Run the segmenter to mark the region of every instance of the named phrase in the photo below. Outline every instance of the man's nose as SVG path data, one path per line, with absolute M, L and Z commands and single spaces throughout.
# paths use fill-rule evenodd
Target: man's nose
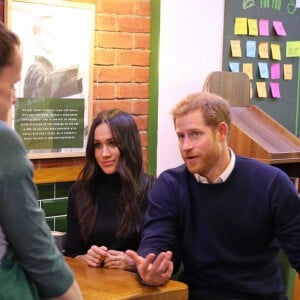
M 184 137 L 181 144 L 181 149 L 183 150 L 187 150 L 192 148 L 192 142 L 188 137 Z

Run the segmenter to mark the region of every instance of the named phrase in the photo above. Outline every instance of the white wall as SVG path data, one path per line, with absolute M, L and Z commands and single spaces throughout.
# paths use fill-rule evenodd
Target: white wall
M 177 144 L 177 140 L 174 129 L 170 112 L 177 102 L 189 94 L 201 90 L 204 81 L 208 73 L 222 69 L 223 26 L 224 22 L 224 0 L 161 0 L 159 67 L 158 131 L 157 154 L 157 174 L 168 168 L 174 167 L 182 163 Z

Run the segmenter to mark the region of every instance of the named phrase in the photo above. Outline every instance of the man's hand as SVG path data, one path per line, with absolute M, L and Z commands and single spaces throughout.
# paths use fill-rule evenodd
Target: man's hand
M 167 283 L 172 274 L 173 270 L 173 262 L 171 261 L 172 255 L 172 251 L 161 252 L 157 257 L 152 253 L 149 254 L 144 258 L 138 255 L 135 251 L 127 250 L 126 253 L 135 263 L 139 275 L 145 284 L 155 286 L 163 285 Z

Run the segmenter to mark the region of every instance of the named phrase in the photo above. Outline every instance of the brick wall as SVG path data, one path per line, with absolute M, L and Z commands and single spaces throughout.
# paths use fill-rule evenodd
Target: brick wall
M 93 116 L 102 110 L 117 107 L 133 114 L 138 125 L 140 132 L 142 142 L 144 163 L 146 170 L 148 159 L 148 118 L 149 84 L 150 44 L 150 26 L 151 0 L 96 0 L 94 60 L 93 91 L 93 95 L 92 112 Z M 71 166 L 83 163 L 83 158 L 62 158 L 54 159 L 33 160 L 34 168 L 48 168 L 62 166 Z M 0 0 L 0 17 L 3 21 L 3 11 L 4 1 Z M 85 2 L 94 2 L 93 0 L 89 0 Z M 81 2 L 76 0 L 72 2 Z

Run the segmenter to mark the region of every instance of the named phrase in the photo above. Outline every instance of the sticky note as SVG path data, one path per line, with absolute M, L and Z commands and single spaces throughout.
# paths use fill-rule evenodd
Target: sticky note
M 249 36 L 258 36 L 258 28 L 257 19 L 248 19 L 248 32 Z
M 300 57 L 300 41 L 287 41 L 286 44 L 286 57 Z
M 271 47 L 272 58 L 275 60 L 281 60 L 281 55 L 280 44 L 273 44 L 272 42 Z
M 264 62 L 258 62 L 259 69 L 259 73 L 261 78 L 265 78 L 265 79 L 269 78 L 269 75 L 268 64 Z
M 278 36 L 286 36 L 286 32 L 284 27 L 282 21 L 273 21 L 273 27 L 275 31 Z
M 249 77 L 250 80 L 254 79 L 253 78 L 253 64 L 251 63 L 243 63 L 243 70 L 242 72 L 246 73 Z
M 283 69 L 284 76 L 284 80 L 292 80 L 293 78 L 293 65 L 291 64 L 284 64 Z
M 231 40 L 230 43 L 231 47 L 232 57 L 240 57 L 242 56 L 241 51 L 241 45 L 240 40 Z
M 271 94 L 273 98 L 279 98 L 281 97 L 280 92 L 280 86 L 278 82 L 271 82 L 270 84 Z
M 280 79 L 280 64 L 278 63 L 273 63 L 275 64 L 271 64 L 271 79 Z
M 237 35 L 246 35 L 248 34 L 247 27 L 247 18 L 242 18 L 236 17 L 235 19 L 234 30 L 234 34 Z
M 266 82 L 256 82 L 256 86 L 257 92 L 259 98 L 266 98 L 267 96 L 266 86 Z
M 269 36 L 269 20 L 265 19 L 260 19 L 259 22 L 259 35 L 264 36 Z
M 256 41 L 246 41 L 246 56 L 249 57 L 255 57 L 256 55 Z
M 229 67 L 231 72 L 239 72 L 239 68 L 240 64 L 239 62 L 229 62 Z
M 268 47 L 268 42 L 260 42 L 259 45 L 259 57 L 262 58 L 269 58 Z

